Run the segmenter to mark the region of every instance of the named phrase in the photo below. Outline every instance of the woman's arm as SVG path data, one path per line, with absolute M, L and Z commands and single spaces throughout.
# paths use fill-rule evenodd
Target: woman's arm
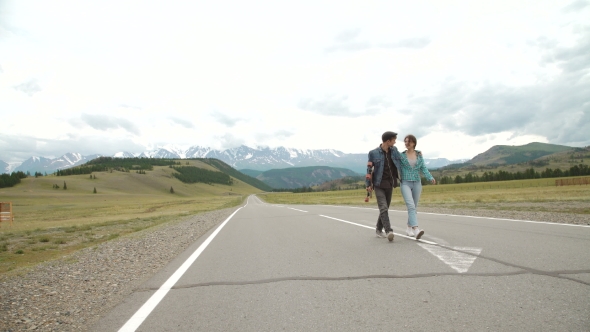
M 417 153 L 419 161 L 418 166 L 419 166 L 419 170 L 424 174 L 428 181 L 432 182 L 433 184 L 437 182 L 435 180 L 427 168 L 424 162 L 424 160 L 421 152 L 420 152 L 418 153 Z

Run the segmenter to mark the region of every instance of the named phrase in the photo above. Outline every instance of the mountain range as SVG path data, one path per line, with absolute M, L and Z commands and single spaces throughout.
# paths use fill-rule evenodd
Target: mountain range
M 307 167 L 297 167 L 282 169 L 273 169 L 263 172 L 257 176 L 255 178 L 267 184 L 272 188 L 291 189 L 316 186 L 326 182 L 347 177 L 358 176 L 358 174 L 348 169 L 342 168 L 337 168 L 326 166 L 309 166 Z
M 222 150 L 217 150 L 206 147 L 194 146 L 184 149 L 173 146 L 166 146 L 136 154 L 123 151 L 112 155 L 119 158 L 134 157 L 181 159 L 192 158 L 215 158 L 223 161 L 236 169 L 247 169 L 263 171 L 293 167 L 324 166 L 349 169 L 359 174 L 364 174 L 367 157 L 367 153 L 351 154 L 332 149 L 314 150 L 279 147 L 275 148 L 261 147 L 253 148 L 241 145 L 240 147 Z M 58 158 L 32 157 L 26 160 L 20 165 L 11 165 L 0 160 L 0 173 L 9 173 L 13 171 L 51 173 L 59 169 L 64 169 L 80 165 L 103 155 L 97 154 L 84 156 L 79 153 L 67 153 Z M 466 160 L 451 161 L 443 158 L 425 159 L 428 168 L 434 169 L 455 163 L 460 163 Z

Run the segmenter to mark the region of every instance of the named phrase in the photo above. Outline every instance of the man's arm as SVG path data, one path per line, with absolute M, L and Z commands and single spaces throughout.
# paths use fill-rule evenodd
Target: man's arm
M 368 155 L 367 169 L 365 181 L 367 190 L 368 191 L 370 192 L 372 189 L 372 177 L 373 163 L 372 159 L 371 152 L 369 152 Z

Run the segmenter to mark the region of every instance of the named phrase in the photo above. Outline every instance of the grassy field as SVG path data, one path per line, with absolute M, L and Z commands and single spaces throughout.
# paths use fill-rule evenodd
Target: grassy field
M 464 176 L 470 173 L 474 175 L 482 176 L 484 172 L 491 172 L 496 173 L 501 170 L 511 173 L 521 172 L 522 173 L 528 169 L 533 168 L 535 171 L 540 173 L 544 171 L 548 168 L 554 169 L 560 169 L 563 171 L 568 170 L 572 167 L 581 164 L 586 165 L 590 165 L 590 159 L 586 158 L 569 159 L 565 158 L 559 159 L 550 159 L 545 159 L 548 163 L 547 165 L 537 166 L 527 163 L 511 164 L 513 165 L 490 166 L 472 165 L 463 167 L 459 169 L 453 169 L 433 170 L 429 172 L 437 179 L 443 176 L 448 176 L 453 178 L 458 175 Z
M 555 186 L 555 179 L 535 179 L 533 180 L 523 180 L 458 184 L 424 186 L 420 202 L 421 206 L 464 208 L 468 208 L 483 204 L 494 203 L 543 202 L 565 201 L 580 202 L 587 204 L 574 204 L 577 206 L 571 208 L 571 213 L 577 213 L 590 214 L 590 185 L 564 186 Z M 375 197 L 368 203 L 363 202 L 367 192 L 363 189 L 349 190 L 309 193 L 270 193 L 259 196 L 270 203 L 285 204 L 327 204 L 350 205 L 375 205 Z M 397 188 L 392 198 L 392 205 L 404 205 L 403 199 Z
M 12 226 L 6 222 L 0 223 L 0 276 L 8 272 L 61 256 L 79 249 L 164 223 L 181 220 L 187 216 L 203 212 L 236 206 L 242 203 L 247 195 L 261 191 L 235 179 L 233 185 L 184 184 L 171 175 L 173 171 L 170 167 L 154 167 L 154 171 L 149 171 L 145 174 L 118 172 L 95 172 L 96 179 L 90 179 L 90 175 L 31 177 L 23 179 L 22 183 L 14 187 L 0 189 L 0 201 L 13 203 L 14 221 Z M 211 166 L 195 161 L 190 161 L 190 165 L 215 170 Z M 62 189 L 65 181 L 68 189 Z M 61 189 L 52 189 L 57 184 Z M 169 193 L 172 186 L 174 193 Z

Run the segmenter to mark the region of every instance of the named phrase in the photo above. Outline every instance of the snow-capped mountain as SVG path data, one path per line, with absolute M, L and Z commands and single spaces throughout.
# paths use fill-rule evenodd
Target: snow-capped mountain
M 463 163 L 469 160 L 470 159 L 464 159 L 456 160 L 452 161 L 445 158 L 426 159 L 425 157 L 424 161 L 428 169 L 435 169 L 443 167 L 448 165 L 451 164 Z
M 9 174 L 11 173 L 11 169 L 10 164 L 9 164 L 5 162 L 0 160 L 0 174 L 6 173 Z
M 189 148 L 188 149 L 185 154 L 186 154 L 186 158 L 208 158 L 208 154 L 213 150 L 211 148 L 198 146 L 193 146 Z
M 186 153 L 187 155 L 187 149 L 173 145 L 166 145 L 161 147 L 160 147 L 143 152 L 137 157 L 152 158 L 162 158 L 179 159 L 183 159 L 187 158 Z
M 114 154 L 113 157 L 116 158 L 131 158 L 135 157 L 135 155 L 129 152 L 123 151 L 124 152 L 119 152 Z
M 220 151 L 214 149 L 207 154 L 207 158 L 217 158 L 229 164 L 237 169 L 245 169 L 266 170 L 279 168 L 313 166 L 326 166 L 346 168 L 353 170 L 358 173 L 363 174 L 366 162 L 366 154 L 348 154 L 335 150 L 308 150 L 287 148 L 283 147 L 273 148 L 264 147 L 252 148 L 245 146 Z
M 14 171 L 20 171 L 33 173 L 38 172 L 50 174 L 59 169 L 64 169 L 79 165 L 101 156 L 97 154 L 96 155 L 84 156 L 78 153 L 67 153 L 60 157 L 53 159 L 42 157 L 31 157 L 18 166 Z
M 237 169 L 248 169 L 260 171 L 293 167 L 318 166 L 329 166 L 339 168 L 346 168 L 360 174 L 365 174 L 367 157 L 367 153 L 351 154 L 332 149 L 314 150 L 279 147 L 275 148 L 241 146 L 234 148 L 222 150 L 215 150 L 207 147 L 197 146 L 191 146 L 186 149 L 170 145 L 156 148 L 137 154 L 124 151 L 113 154 L 114 158 L 131 158 L 135 157 L 183 159 L 188 158 L 214 158 L 219 159 Z M 58 169 L 63 169 L 79 165 L 98 157 L 102 155 L 83 156 L 78 153 L 67 153 L 61 157 L 53 159 L 41 157 L 31 157 L 16 168 L 0 161 L 0 171 L 13 170 L 17 171 L 51 173 Z M 444 158 L 425 159 L 428 168 L 434 169 L 453 163 L 457 163 Z

